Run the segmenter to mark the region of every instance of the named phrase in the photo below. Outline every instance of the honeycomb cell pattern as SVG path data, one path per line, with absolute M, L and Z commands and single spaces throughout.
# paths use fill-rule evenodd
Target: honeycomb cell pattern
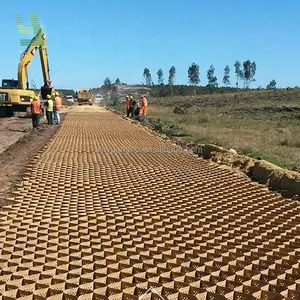
M 80 111 L 76 108 L 67 114 L 64 122 L 54 137 L 36 157 L 25 172 L 22 183 L 15 188 L 10 205 L 0 212 L 0 300 L 88 299 L 235 299 L 239 300 L 258 299 L 300 299 L 300 206 L 294 201 L 286 199 L 243 177 L 184 151 L 179 151 L 175 145 L 158 137 L 147 130 L 101 108 L 91 108 Z

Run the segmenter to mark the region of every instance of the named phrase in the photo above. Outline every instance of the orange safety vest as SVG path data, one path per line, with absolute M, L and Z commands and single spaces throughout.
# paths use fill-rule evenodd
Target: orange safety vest
M 129 109 L 130 107 L 130 99 L 126 99 L 126 108 Z
M 144 96 L 142 99 L 142 107 L 147 107 L 147 100 Z
M 62 99 L 58 96 L 56 97 L 55 98 L 55 107 L 54 105 L 55 110 L 60 110 L 61 109 Z
M 40 102 L 37 100 L 33 100 L 31 103 L 31 113 L 34 114 L 40 114 Z

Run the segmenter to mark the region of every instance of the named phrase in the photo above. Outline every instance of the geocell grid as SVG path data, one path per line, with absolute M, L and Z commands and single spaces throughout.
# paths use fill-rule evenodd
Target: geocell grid
M 79 109 L 70 112 L 56 135 L 28 168 L 22 184 L 15 189 L 12 205 L 1 212 L 0 225 L 0 299 L 38 299 L 162 299 L 155 293 L 143 294 L 150 289 L 154 289 L 165 299 L 300 299 L 300 207 L 296 202 L 283 198 L 244 178 L 183 151 L 116 151 L 107 152 L 100 149 L 149 148 L 157 149 L 175 147 L 168 142 L 110 112 L 92 107 Z

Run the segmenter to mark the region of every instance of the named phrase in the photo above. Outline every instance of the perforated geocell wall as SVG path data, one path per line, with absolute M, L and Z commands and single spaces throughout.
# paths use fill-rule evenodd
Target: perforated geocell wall
M 300 208 L 297 203 L 274 194 L 244 178 L 185 152 L 180 152 L 176 147 L 110 112 L 95 108 L 84 108 L 85 112 L 70 112 L 55 137 L 28 168 L 22 185 L 15 190 L 14 197 L 15 204 L 0 213 L 0 300 L 27 299 L 157 299 L 300 299 Z M 145 292 L 151 288 L 162 296 L 153 292 L 143 296 Z

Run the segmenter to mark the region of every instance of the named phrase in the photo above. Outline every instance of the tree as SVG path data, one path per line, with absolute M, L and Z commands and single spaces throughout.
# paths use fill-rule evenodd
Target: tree
M 117 85 L 120 85 L 121 83 L 120 79 L 118 77 L 115 81 L 116 86 Z
M 152 79 L 150 71 L 148 68 L 145 68 L 143 74 L 144 79 L 145 77 L 146 85 L 151 86 L 152 82 Z
M 161 68 L 160 68 L 157 73 L 158 79 L 158 84 L 163 84 L 164 79 L 163 78 L 163 72 Z
M 213 87 L 217 87 L 218 85 L 217 81 L 217 77 L 214 75 L 215 69 L 213 65 L 212 64 L 207 72 L 208 84 L 208 86 Z
M 171 87 L 171 93 L 173 97 L 174 94 L 174 81 L 176 70 L 174 66 L 172 66 L 169 71 L 169 75 L 168 82 Z
M 169 71 L 169 77 L 168 81 L 169 85 L 173 85 L 174 83 L 174 81 L 176 70 L 174 66 L 172 66 Z
M 199 84 L 200 80 L 199 75 L 199 66 L 197 64 L 193 63 L 192 64 L 188 70 L 188 76 L 190 84 L 195 86 Z M 196 88 L 194 88 L 194 95 L 196 95 Z
M 107 77 L 104 81 L 104 83 L 102 87 L 104 92 L 105 93 L 106 93 L 111 90 L 112 86 L 111 80 Z
M 224 69 L 224 74 L 223 79 L 222 81 L 225 86 L 230 86 L 231 82 L 230 84 L 230 68 L 227 64 Z
M 244 86 L 249 87 L 250 83 L 251 82 L 255 81 L 254 77 L 256 72 L 256 63 L 254 61 L 252 62 L 249 60 L 245 61 L 244 60 L 243 67 L 243 72 Z
M 116 86 L 113 85 L 111 89 L 111 94 L 110 92 L 109 98 L 110 104 L 114 106 L 118 104 L 119 102 L 117 90 Z
M 241 69 L 241 63 L 239 61 L 235 61 L 237 62 L 234 65 L 235 69 L 235 73 L 237 77 L 237 80 L 236 85 L 238 89 L 239 85 L 238 83 L 240 78 L 242 81 L 243 77 L 243 73 Z
M 274 79 L 271 81 L 270 82 L 267 86 L 266 88 L 269 89 L 276 89 L 276 84 L 277 84 L 275 80 Z
M 111 86 L 111 80 L 107 77 L 104 81 L 104 86 Z

